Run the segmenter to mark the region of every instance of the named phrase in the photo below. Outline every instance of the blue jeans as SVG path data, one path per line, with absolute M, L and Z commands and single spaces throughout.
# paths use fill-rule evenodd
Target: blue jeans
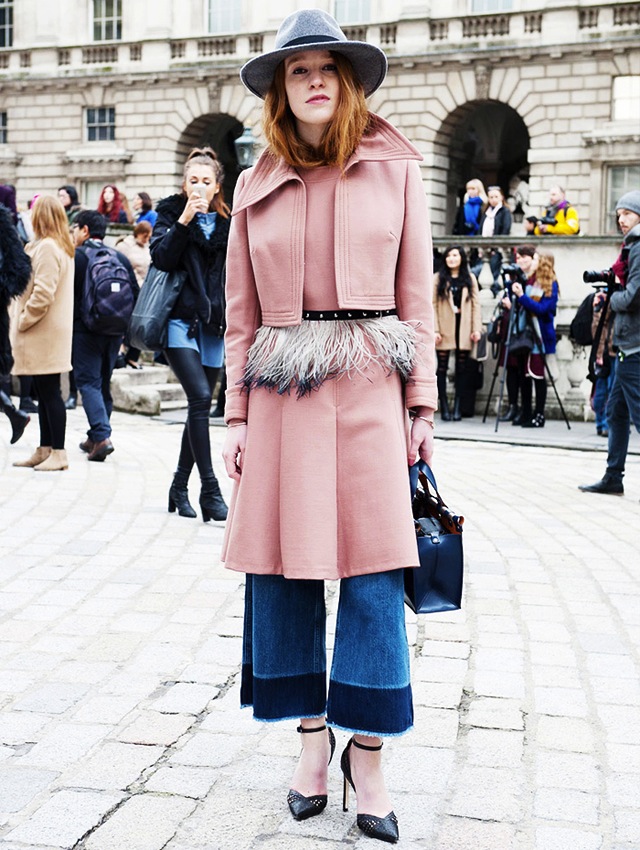
M 280 575 L 246 575 L 241 702 L 243 706 L 252 705 L 255 719 L 270 721 L 292 718 L 326 716 L 329 724 L 356 733 L 368 735 L 400 735 L 412 727 L 413 714 L 408 644 L 405 627 L 403 570 L 397 570 L 357 576 L 341 580 L 332 666 L 327 700 L 326 673 L 326 617 L 323 580 L 286 579 Z
M 597 429 L 608 429 L 608 425 L 606 412 L 607 400 L 613 386 L 618 358 L 612 355 L 610 359 L 610 363 L 611 367 L 609 376 L 605 378 L 597 378 L 595 384 L 593 398 L 593 408 L 595 415 L 595 420 Z
M 628 447 L 631 422 L 640 433 L 640 352 L 630 355 L 617 360 L 615 379 L 608 400 L 606 411 L 609 430 L 608 445 L 607 472 L 613 479 L 622 480 Z
M 111 434 L 110 417 L 113 405 L 110 390 L 110 381 L 122 338 L 75 331 L 73 338 L 73 365 L 77 388 L 81 392 L 83 405 L 90 427 L 87 433 L 90 440 L 98 442 L 109 438 Z

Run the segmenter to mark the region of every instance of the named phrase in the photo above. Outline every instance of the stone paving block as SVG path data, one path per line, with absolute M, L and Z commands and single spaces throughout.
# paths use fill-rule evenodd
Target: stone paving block
M 395 747 L 391 745 L 388 752 L 383 755 L 385 778 L 392 795 L 402 792 L 410 794 L 420 790 L 428 794 L 441 794 L 445 792 L 454 768 L 454 759 L 451 750 L 419 746 Z M 417 776 L 421 777 L 419 784 L 415 781 Z M 414 769 L 408 770 L 408 765 Z M 292 766 L 296 762 L 292 759 Z
M 462 768 L 457 777 L 455 788 L 449 801 L 445 804 L 447 814 L 487 821 L 517 824 L 523 815 L 522 788 L 522 773 L 514 770 L 466 766 Z
M 494 648 L 490 649 L 482 648 L 476 651 L 474 658 L 475 666 L 478 671 L 503 671 L 509 673 L 522 673 L 524 657 L 522 652 L 518 650 L 500 649 Z
M 637 670 L 633 659 L 626 654 L 618 655 L 599 653 L 587 653 L 587 666 L 589 673 L 593 676 L 612 677 L 626 679 L 633 679 L 637 680 Z
M 629 744 L 640 745 L 640 707 L 614 706 L 599 706 L 598 715 L 603 725 L 607 739 L 613 742 Z
M 62 714 L 81 700 L 89 690 L 89 686 L 85 684 L 68 682 L 51 682 L 33 689 L 15 701 L 12 709 L 19 711 L 56 715 Z
M 541 714 L 574 717 L 586 717 L 588 713 L 586 696 L 583 690 L 561 687 L 555 688 L 535 687 L 534 692 L 534 703 L 536 711 Z
M 615 824 L 615 839 L 622 844 L 623 843 L 633 847 L 640 847 L 640 812 L 635 811 L 633 812 L 617 812 L 614 814 Z
M 607 796 L 612 806 L 622 808 L 629 808 L 640 809 L 640 783 L 636 774 L 620 774 L 607 777 Z
M 468 714 L 461 722 L 468 725 L 487 728 L 521 730 L 524 726 L 523 714 L 518 702 L 514 700 L 483 697 L 477 697 L 470 703 Z
M 627 705 L 640 705 L 640 680 L 636 679 L 619 679 L 606 677 L 590 677 L 590 683 L 593 690 L 596 702 L 600 704 Z
M 77 709 L 73 716 L 74 720 L 81 722 L 93 722 L 114 725 L 120 723 L 138 704 L 140 698 L 136 695 L 124 696 L 98 695 L 88 700 Z
M 486 850 L 517 850 L 516 843 L 516 830 L 511 824 L 489 823 L 470 818 L 452 817 L 445 817 L 440 820 L 438 833 L 435 842 L 432 846 L 433 850 Z
M 123 662 L 130 658 L 144 638 L 139 632 L 138 634 L 101 634 L 87 647 L 83 654 L 85 660 L 113 661 Z
M 423 654 L 432 657 L 460 658 L 465 659 L 469 657 L 469 648 L 468 644 L 459 642 L 445 641 L 425 640 L 423 646 Z
M 607 749 L 609 760 L 609 766 L 614 772 L 627 773 L 640 773 L 640 746 L 611 744 Z
M 145 781 L 145 787 L 148 791 L 176 795 L 198 799 L 204 799 L 220 776 L 218 769 L 208 768 L 199 768 L 180 765 L 167 765 L 161 767 Z
M 196 732 L 178 751 L 174 753 L 170 760 L 171 764 L 180 764 L 207 767 L 219 767 L 227 764 L 235 757 L 242 747 L 242 741 L 223 735 L 216 735 L 205 732 Z
M 60 723 L 49 732 L 45 732 L 40 741 L 25 754 L 20 757 L 20 764 L 63 770 L 84 756 L 91 748 L 108 734 L 110 727 L 103 725 Z
M 0 744 L 19 746 L 29 742 L 35 742 L 39 736 L 40 731 L 51 721 L 51 716 L 5 710 L 0 713 Z
M 426 682 L 416 682 L 412 687 L 413 696 L 415 705 L 422 705 L 443 708 L 458 708 L 462 697 L 462 686 L 454 684 Z
M 414 721 L 420 732 L 420 739 L 423 744 L 428 746 L 443 747 L 454 746 L 458 733 L 459 718 L 457 710 L 432 708 L 421 706 L 415 706 L 414 710 L 415 716 Z
M 557 643 L 532 642 L 529 643 L 529 650 L 532 664 L 537 665 L 551 665 L 570 668 L 578 668 L 577 659 L 573 649 L 569 646 Z
M 194 717 L 190 715 L 169 715 L 149 710 L 143 710 L 132 715 L 133 719 L 116 733 L 116 737 L 123 742 L 145 745 L 157 744 L 166 747 L 176 743 L 190 728 L 194 722 Z
M 128 800 L 111 816 L 89 836 L 85 843 L 86 850 L 121 850 L 125 847 L 135 847 L 135 850 L 161 850 L 175 834 L 181 822 L 195 810 L 196 802 L 179 797 L 161 797 L 146 793 L 134 796 Z
M 472 728 L 468 730 L 467 741 L 468 752 L 467 756 L 469 764 L 491 767 L 503 767 L 517 769 L 521 766 L 524 748 L 524 736 L 522 732 L 493 729 L 484 729 Z
M 200 714 L 207 706 L 209 702 L 217 696 L 219 689 L 207 685 L 203 685 L 179 682 L 170 687 L 163 696 L 153 702 L 153 709 L 162 713 L 177 714 L 189 713 L 195 715 Z
M 60 786 L 109 790 L 125 790 L 140 777 L 141 773 L 160 759 L 164 752 L 164 747 L 129 744 L 111 741 L 106 741 L 95 749 L 87 759 L 72 766 L 59 779 Z
M 57 771 L 50 771 L 18 766 L 9 764 L 5 764 L 0 772 L 0 811 L 4 813 L 18 812 L 30 802 L 36 795 L 49 786 L 58 775 Z
M 449 683 L 463 683 L 468 667 L 467 660 L 442 658 L 423 658 L 416 659 L 414 666 L 414 674 L 417 681 Z
M 600 850 L 603 846 L 603 840 L 602 835 L 574 829 L 546 827 L 536 828 L 535 850 L 570 850 Z
M 538 721 L 538 725 L 536 739 L 539 746 L 572 752 L 590 753 L 594 751 L 594 730 L 588 722 L 579 718 L 569 718 L 545 716 L 541 716 Z
M 595 792 L 600 789 L 601 777 L 598 762 L 594 756 L 577 753 L 569 753 L 540 750 L 535 754 L 536 770 L 536 782 L 538 786 L 550 788 L 566 788 L 578 790 Z
M 525 681 L 523 675 L 519 673 L 515 673 L 492 671 L 476 671 L 473 676 L 473 690 L 480 696 L 503 697 L 522 700 L 525 696 Z
M 111 794 L 102 792 L 61 790 L 53 795 L 24 822 L 5 835 L 11 841 L 28 845 L 43 844 L 63 848 L 73 847 L 86 833 L 94 827 L 125 798 L 125 794 Z
M 582 685 L 578 670 L 571 670 L 565 667 L 558 667 L 546 665 L 532 665 L 531 670 L 531 676 L 534 684 L 539 687 L 580 688 Z
M 599 810 L 599 795 L 568 789 L 552 788 L 554 789 L 542 789 L 536 792 L 534 803 L 534 813 L 537 818 L 589 825 L 598 825 L 600 819 Z

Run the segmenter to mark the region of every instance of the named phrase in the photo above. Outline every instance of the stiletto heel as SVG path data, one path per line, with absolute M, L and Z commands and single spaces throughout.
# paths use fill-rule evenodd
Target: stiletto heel
M 398 819 L 392 810 L 388 815 L 383 818 L 367 814 L 358 814 L 356 821 L 358 827 L 365 835 L 390 843 L 396 843 L 399 838 Z M 358 743 L 353 736 L 349 741 L 341 757 L 341 768 L 344 777 L 343 792 L 343 810 L 348 812 L 349 785 L 357 795 L 357 792 L 352 778 L 349 751 L 352 745 L 359 749 L 370 751 L 378 751 L 382 749 L 383 744 L 376 746 L 370 746 Z
M 293 789 L 290 789 L 287 796 L 287 800 L 292 816 L 297 820 L 304 820 L 321 813 L 325 808 L 327 804 L 327 795 L 314 795 L 306 797 Z M 332 729 L 326 725 L 310 728 L 297 727 L 297 732 L 303 734 L 319 732 L 324 730 L 328 730 L 328 734 L 330 746 L 330 752 L 329 765 L 334 755 L 336 740 Z

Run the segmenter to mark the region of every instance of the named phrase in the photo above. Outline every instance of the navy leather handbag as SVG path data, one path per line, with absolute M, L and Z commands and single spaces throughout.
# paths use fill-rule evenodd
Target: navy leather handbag
M 412 498 L 412 508 L 417 539 L 420 567 L 404 569 L 405 602 L 415 613 L 433 613 L 456 610 L 461 607 L 463 580 L 463 555 L 462 532 L 464 518 L 453 514 L 445 504 L 438 491 L 435 478 L 429 466 L 422 460 L 409 469 Z

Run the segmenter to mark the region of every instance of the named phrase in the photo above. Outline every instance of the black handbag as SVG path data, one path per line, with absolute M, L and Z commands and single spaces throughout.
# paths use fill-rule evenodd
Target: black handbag
M 404 569 L 405 602 L 415 613 L 433 613 L 456 610 L 461 607 L 463 579 L 463 554 L 462 535 L 463 517 L 452 514 L 438 493 L 436 482 L 430 467 L 422 461 L 410 468 L 410 481 L 412 496 L 412 507 L 417 540 L 420 567 Z
M 533 331 L 530 327 L 526 327 L 522 330 L 517 332 L 513 332 L 509 341 L 509 353 L 522 353 L 531 351 L 534 346 L 534 335 Z
M 168 320 L 187 276 L 186 270 L 177 270 L 170 272 L 162 271 L 151 265 L 149 268 L 130 319 L 127 336 L 130 345 L 141 350 L 158 351 L 166 348 Z

